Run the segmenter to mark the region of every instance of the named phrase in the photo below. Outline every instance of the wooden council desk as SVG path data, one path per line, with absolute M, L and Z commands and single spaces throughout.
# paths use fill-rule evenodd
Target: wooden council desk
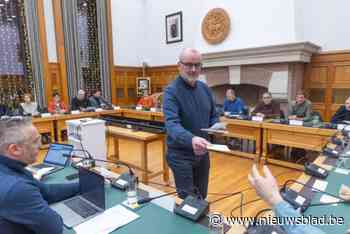
M 263 145 L 262 160 L 265 162 L 292 168 L 296 169 L 303 170 L 303 166 L 297 164 L 269 158 L 269 149 L 268 145 L 273 144 L 304 149 L 309 150 L 321 152 L 323 148 L 327 143 L 330 137 L 336 133 L 336 130 L 332 129 L 315 128 L 299 126 L 295 126 L 272 123 L 268 123 L 264 122 L 262 125 L 263 133 Z
M 37 129 L 40 134 L 45 134 L 49 133 L 50 135 L 51 141 L 55 141 L 55 134 L 54 123 L 55 117 L 53 116 L 44 118 L 37 117 L 33 118 L 32 121 L 33 124 Z M 42 146 L 45 148 L 46 146 L 47 145 Z
M 163 174 L 163 180 L 169 185 L 169 169 L 166 161 L 165 144 L 165 138 L 164 134 L 158 134 L 140 131 L 135 131 L 131 129 L 121 128 L 122 127 L 108 126 L 107 129 L 108 134 L 114 138 L 114 157 L 111 158 L 125 163 L 133 167 L 141 170 L 141 174 L 142 182 L 147 184 L 148 180 L 159 175 Z M 140 157 L 141 165 L 139 166 L 125 161 L 121 161 L 119 155 L 119 139 L 123 139 L 139 143 L 141 147 L 141 153 Z M 153 172 L 149 171 L 148 166 L 149 157 L 148 154 L 148 144 L 156 141 L 161 141 L 163 146 L 162 155 L 162 170 L 157 172 Z
M 223 117 L 220 121 L 227 123 L 227 133 L 224 133 L 223 136 L 251 140 L 256 142 L 256 148 L 254 153 L 249 153 L 238 151 L 231 151 L 232 154 L 245 157 L 252 159 L 253 159 L 257 162 L 258 162 L 261 155 L 262 132 L 262 123 L 260 122 L 250 121 L 244 120 L 230 119 Z

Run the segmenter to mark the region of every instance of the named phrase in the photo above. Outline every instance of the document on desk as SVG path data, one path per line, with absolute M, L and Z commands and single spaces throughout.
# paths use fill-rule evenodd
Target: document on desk
M 139 218 L 139 216 L 135 213 L 120 205 L 114 207 L 107 210 L 101 214 L 73 228 L 77 234 L 108 234 L 121 227 Z

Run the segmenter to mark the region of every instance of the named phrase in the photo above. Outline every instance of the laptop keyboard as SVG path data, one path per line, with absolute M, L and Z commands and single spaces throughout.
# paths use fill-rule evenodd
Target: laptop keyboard
M 99 211 L 79 197 L 77 197 L 75 198 L 64 202 L 65 206 L 66 205 L 71 209 L 84 218 L 86 218 L 93 215 Z

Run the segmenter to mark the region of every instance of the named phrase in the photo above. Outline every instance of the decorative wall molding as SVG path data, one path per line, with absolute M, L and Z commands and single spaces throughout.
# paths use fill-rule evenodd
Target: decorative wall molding
M 208 53 L 203 54 L 203 67 L 213 67 L 228 66 L 237 65 L 260 64 L 272 63 L 291 62 L 310 62 L 312 54 L 320 52 L 321 47 L 318 46 L 310 42 L 301 42 L 299 43 L 292 43 L 277 45 L 233 50 L 220 52 Z

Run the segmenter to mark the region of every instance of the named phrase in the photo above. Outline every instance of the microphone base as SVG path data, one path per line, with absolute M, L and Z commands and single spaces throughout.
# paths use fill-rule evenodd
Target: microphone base
M 129 184 L 128 181 L 130 181 L 130 175 L 127 171 L 126 173 L 124 173 L 117 178 L 115 179 L 111 182 L 111 186 L 117 189 L 124 191 L 128 188 Z
M 282 188 L 280 192 L 281 195 L 283 199 L 291 205 L 295 209 L 299 209 L 300 207 L 300 212 L 303 213 L 305 212 L 308 207 L 309 207 L 311 202 L 310 199 L 308 199 L 300 195 L 296 192 L 295 191 L 288 188 Z
M 178 215 L 182 216 L 195 222 L 205 215 L 209 212 L 209 204 L 206 200 L 202 200 L 189 195 L 184 200 L 180 205 L 174 208 L 174 213 Z

